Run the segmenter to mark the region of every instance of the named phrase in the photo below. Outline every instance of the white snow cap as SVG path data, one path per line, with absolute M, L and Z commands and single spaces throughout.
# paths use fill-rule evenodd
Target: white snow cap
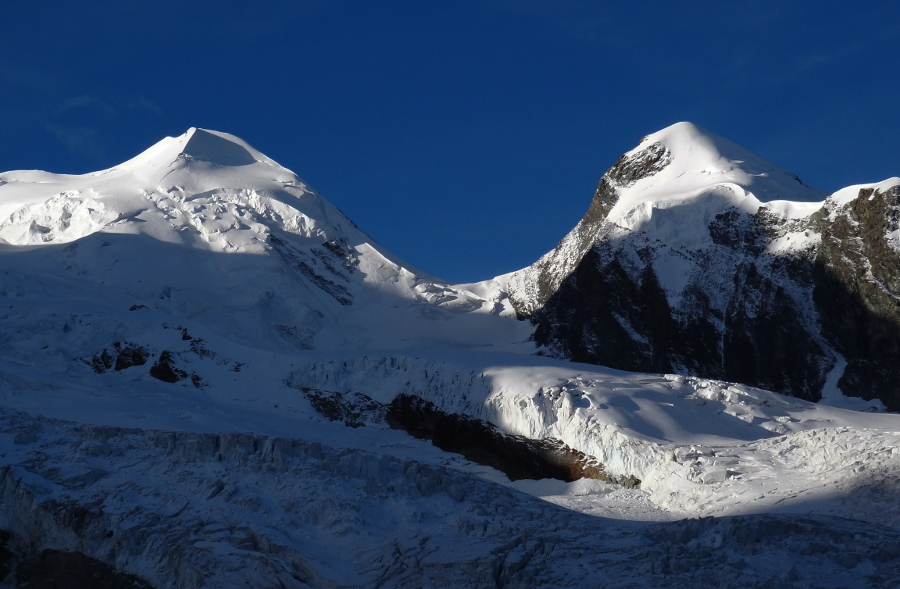
M 235 136 L 193 127 L 181 136 L 165 138 L 135 157 L 110 169 L 83 175 L 62 175 L 30 171 L 10 172 L 0 175 L 0 238 L 13 246 L 69 242 L 97 232 L 118 233 L 142 233 L 163 241 L 226 251 L 259 252 L 269 230 L 274 227 L 318 242 L 345 237 L 365 240 L 351 222 L 294 174 Z
M 900 177 L 892 177 L 877 183 L 853 185 L 842 189 L 835 192 L 830 198 L 836 206 L 840 207 L 854 200 L 858 197 L 861 190 L 866 189 L 872 189 L 881 192 L 887 191 L 896 186 L 900 185 Z
M 712 197 L 716 202 L 712 208 L 720 209 L 722 205 L 736 206 L 749 213 L 755 213 L 762 204 L 783 216 L 796 217 L 808 215 L 819 208 L 827 195 L 821 190 L 805 185 L 795 176 L 784 171 L 757 155 L 728 140 L 688 122 L 680 122 L 643 138 L 640 144 L 625 155 L 630 156 L 638 155 L 654 144 L 663 145 L 670 160 L 661 170 L 628 186 L 617 188 L 619 199 L 607 218 L 625 227 L 634 228 L 645 222 L 652 209 L 664 209 L 683 204 L 693 204 L 706 197 Z
M 677 176 L 681 177 L 683 172 L 690 171 L 708 176 L 708 182 L 722 183 L 729 182 L 745 188 L 753 193 L 759 201 L 766 202 L 777 199 L 807 202 L 823 200 L 825 195 L 822 191 L 803 184 L 797 176 L 784 171 L 765 159 L 730 141 L 689 122 L 680 122 L 645 137 L 639 146 L 628 154 L 635 153 L 654 143 L 659 143 L 667 147 L 673 158 L 673 168 L 678 169 Z
M 136 169 L 171 164 L 180 160 L 193 161 L 201 161 L 221 167 L 235 167 L 251 165 L 260 162 L 279 168 L 283 168 L 241 139 L 231 134 L 201 128 L 191 127 L 182 135 L 163 139 L 135 157 L 113 168 L 114 170 Z

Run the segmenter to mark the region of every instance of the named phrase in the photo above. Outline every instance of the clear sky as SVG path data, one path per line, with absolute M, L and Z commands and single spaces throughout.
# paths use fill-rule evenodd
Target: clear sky
M 390 251 L 426 272 L 454 281 L 480 280 L 526 266 L 555 245 L 585 212 L 600 175 L 646 134 L 682 120 L 692 121 L 749 149 L 825 191 L 900 174 L 900 2 L 777 1 L 731 2 L 514 0 L 196 1 L 145 0 L 82 2 L 3 0 L 0 10 L 0 170 L 37 169 L 80 174 L 118 164 L 164 137 L 197 126 L 233 133 L 298 174 Z

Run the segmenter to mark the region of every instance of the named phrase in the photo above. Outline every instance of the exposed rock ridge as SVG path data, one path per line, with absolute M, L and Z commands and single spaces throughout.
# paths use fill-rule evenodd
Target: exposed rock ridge
M 599 240 L 606 225 L 606 218 L 618 200 L 618 188 L 630 186 L 639 180 L 653 175 L 667 166 L 671 161 L 671 155 L 667 147 L 659 143 L 655 143 L 635 153 L 622 155 L 613 167 L 601 177 L 588 210 L 584 217 L 568 235 L 550 252 L 542 257 L 533 265 L 510 276 L 510 299 L 520 317 L 527 317 L 547 301 L 592 246 Z
M 867 399 L 880 398 L 892 411 L 900 411 L 900 301 L 900 194 L 900 184 L 881 191 L 871 188 L 862 188 L 856 198 L 841 206 L 831 200 L 827 201 L 821 215 L 822 243 L 816 258 L 814 271 L 815 285 L 813 294 L 816 308 L 821 318 L 823 336 L 849 363 L 838 384 L 843 391 Z

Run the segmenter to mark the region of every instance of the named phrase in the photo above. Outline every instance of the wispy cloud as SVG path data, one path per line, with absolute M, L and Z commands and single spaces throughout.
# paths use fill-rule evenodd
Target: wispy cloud
M 164 115 L 162 109 L 155 103 L 141 96 L 139 99 L 131 101 L 128 105 L 128 108 L 132 110 L 140 110 L 150 112 L 160 116 Z
M 100 97 L 91 95 L 82 95 L 68 98 L 64 100 L 57 110 L 57 114 L 61 114 L 70 111 L 84 109 L 94 109 L 99 110 L 113 116 L 117 114 L 116 109 Z
M 57 99 L 44 107 L 36 117 L 35 124 L 39 125 L 54 138 L 83 165 L 110 165 L 107 148 L 115 144 L 115 134 L 126 128 L 152 118 L 161 118 L 164 114 L 162 109 L 154 102 L 143 96 L 132 96 L 119 99 L 103 97 L 92 94 L 82 94 Z
M 44 128 L 49 132 L 71 152 L 85 157 L 101 164 L 106 164 L 107 160 L 96 130 L 92 127 L 80 126 L 66 126 L 48 122 Z

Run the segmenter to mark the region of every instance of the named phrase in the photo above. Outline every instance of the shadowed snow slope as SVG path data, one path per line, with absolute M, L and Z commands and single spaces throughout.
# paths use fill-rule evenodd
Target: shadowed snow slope
M 299 178 L 234 136 L 198 129 L 160 142 L 122 165 L 80 177 L 21 170 L 0 174 L 0 527 L 13 533 L 9 545 L 19 562 L 45 549 L 78 551 L 161 587 L 435 587 L 710 586 L 721 577 L 734 586 L 888 586 L 897 577 L 900 481 L 899 416 L 833 408 L 707 375 L 671 361 L 664 369 L 629 372 L 534 354 L 542 326 L 515 318 L 541 308 L 574 276 L 600 239 L 621 245 L 619 285 L 645 260 L 660 270 L 655 302 L 676 307 L 689 297 L 688 277 L 716 274 L 689 250 L 712 242 L 707 258 L 732 267 L 743 259 L 721 243 L 757 244 L 746 227 L 737 239 L 722 211 L 758 215 L 760 206 L 781 220 L 779 238 L 765 242 L 765 251 L 795 251 L 785 238 L 805 235 L 797 217 L 826 206 L 820 223 L 838 225 L 849 208 L 866 220 L 859 196 L 825 197 L 745 150 L 687 123 L 650 135 L 605 175 L 588 215 L 557 249 L 523 272 L 476 284 L 448 284 L 408 266 L 378 245 Z M 386 404 L 402 393 L 433 403 L 438 410 L 482 419 L 506 434 L 556 439 L 599 460 L 614 477 L 641 481 L 638 490 L 593 481 L 507 481 L 503 475 L 390 428 L 375 414 L 348 427 L 319 413 L 308 395 Z M 705 294 L 721 325 L 732 303 L 727 278 L 717 277 Z M 636 317 L 614 307 L 620 331 L 653 348 Z M 611 324 L 578 336 L 632 350 Z M 890 208 L 888 182 L 864 202 Z M 840 373 L 828 374 L 828 399 L 840 399 Z M 814 307 L 803 307 L 799 324 L 815 325 Z M 674 519 L 708 515 L 723 519 L 672 523 Z M 617 290 L 623 301 L 649 295 Z M 721 230 L 708 232 L 709 220 L 723 219 Z M 784 295 L 799 301 L 805 285 Z M 883 226 L 889 247 L 897 237 Z

